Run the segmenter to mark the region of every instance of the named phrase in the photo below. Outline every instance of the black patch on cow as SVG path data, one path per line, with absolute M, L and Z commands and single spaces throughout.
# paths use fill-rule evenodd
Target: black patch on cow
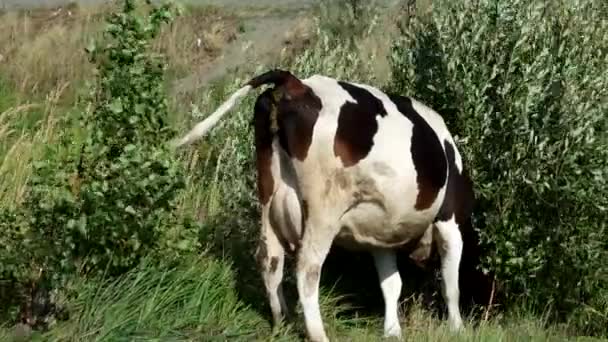
M 349 83 L 340 81 L 339 85 L 349 93 L 356 103 L 348 101 L 341 106 L 338 121 L 338 125 L 334 142 L 334 154 L 339 157 L 345 167 L 354 165 L 360 160 L 366 157 L 373 146 L 373 139 L 378 130 L 378 125 L 375 117 L 379 115 L 383 117 L 387 114 L 382 101 L 365 89 Z
M 285 89 L 278 88 L 274 90 L 280 92 L 280 101 L 276 104 L 278 112 L 277 119 L 279 129 L 278 133 L 280 144 L 290 157 L 294 157 L 301 161 L 306 158 L 312 139 L 313 131 L 320 111 L 322 107 L 320 98 L 308 86 L 303 86 L 303 90 L 298 93 L 292 92 Z
M 390 99 L 394 102 L 400 112 L 412 122 L 413 126 L 411 145 L 411 152 L 414 164 L 417 174 L 417 179 L 419 190 L 415 207 L 418 210 L 423 210 L 429 208 L 432 204 L 441 188 L 446 183 L 448 165 L 446 159 L 441 143 L 436 134 L 429 124 L 414 110 L 411 99 L 407 97 L 396 95 L 389 95 Z
M 301 203 L 301 231 L 300 240 L 304 235 L 306 230 L 306 226 L 309 212 L 308 203 L 304 198 Z M 300 246 L 300 241 L 298 241 L 298 249 Z
M 454 217 L 463 239 L 463 248 L 460 265 L 459 286 L 461 290 L 461 302 L 464 307 L 474 303 L 483 305 L 487 304 L 492 292 L 492 280 L 493 274 L 484 274 L 479 267 L 481 263 L 481 257 L 484 253 L 479 241 L 479 235 L 472 225 L 471 217 L 475 201 L 472 181 L 468 176 L 465 166 L 460 173 L 455 163 L 455 147 L 446 139 L 444 146 L 449 168 L 448 181 L 445 198 L 435 221 L 447 221 Z
M 258 242 L 257 250 L 256 251 L 255 255 L 257 263 L 262 269 L 264 269 L 266 261 L 268 257 L 268 251 L 265 237 L 261 236 Z
M 278 70 L 272 70 L 250 80 L 248 84 L 255 88 L 265 84 L 274 84 L 273 88 L 268 89 L 258 96 L 255 106 L 255 116 L 254 120 L 260 132 L 260 137 L 263 142 L 260 147 L 265 148 L 268 136 L 271 145 L 275 133 L 279 138 L 280 145 L 290 157 L 295 157 L 300 160 L 305 160 L 312 138 L 313 130 L 322 106 L 321 101 L 311 88 L 307 86 L 288 71 Z M 274 118 L 278 127 L 278 132 L 271 131 Z M 276 118 L 271 116 L 276 113 Z
M 464 224 L 470 217 L 474 202 L 474 198 L 472 182 L 464 170 L 461 174 L 457 168 L 455 158 L 455 151 L 454 147 L 447 139 L 444 144 L 449 170 L 448 182 L 444 201 L 436 218 L 436 221 L 448 221 L 454 214 L 456 223 L 460 225 Z
M 271 257 L 270 264 L 270 273 L 275 273 L 277 270 L 279 259 L 279 258 L 275 256 L 276 257 Z
M 262 204 L 268 203 L 274 187 L 274 182 L 271 171 L 272 147 L 272 143 L 274 136 L 270 129 L 271 125 L 270 115 L 272 106 L 272 101 L 271 90 L 267 88 L 257 99 L 254 106 L 254 127 L 256 156 L 257 182 L 258 198 Z

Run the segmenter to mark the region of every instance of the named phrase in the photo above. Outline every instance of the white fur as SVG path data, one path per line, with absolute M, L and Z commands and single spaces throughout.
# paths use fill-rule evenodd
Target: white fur
M 457 224 L 453 216 L 449 221 L 441 221 L 434 223 L 438 233 L 437 243 L 441 258 L 442 290 L 448 309 L 448 321 L 449 325 L 452 330 L 458 330 L 462 328 L 462 320 L 459 309 L 459 287 L 458 283 L 459 275 L 459 268 L 463 244 L 462 237 Z
M 319 298 L 319 284 L 321 268 L 329 251 L 332 244 L 332 239 L 323 239 L 321 235 L 312 233 L 314 234 L 304 234 L 299 252 L 296 270 L 297 286 L 299 296 L 299 300 L 303 310 L 305 323 L 310 341 L 320 342 L 324 342 L 328 341 L 324 328 L 318 300 Z M 307 225 L 307 227 L 320 227 L 317 220 L 317 216 L 309 218 L 308 222 L 313 221 L 312 225 Z
M 277 138 L 273 143 L 273 150 L 271 162 L 271 170 L 274 186 L 273 193 L 268 204 L 264 205 L 269 207 L 270 215 L 270 222 L 276 232 L 280 233 L 285 240 L 290 241 L 298 241 L 301 237 L 302 228 L 301 225 L 301 211 L 300 200 L 301 196 L 299 191 L 297 177 L 287 154 L 280 147 Z M 296 245 L 290 244 L 291 251 L 295 250 Z
M 253 88 L 249 85 L 246 85 L 238 90 L 214 112 L 204 120 L 200 122 L 189 132 L 175 143 L 174 144 L 175 147 L 179 147 L 190 144 L 196 140 L 202 137 L 219 122 L 220 119 L 237 104 L 240 99 L 246 95 Z
M 398 313 L 398 302 L 402 286 L 402 282 L 398 271 L 395 251 L 383 249 L 372 252 L 380 282 L 385 304 L 384 333 L 384 337 L 401 337 L 401 330 Z
M 262 211 L 262 235 L 267 255 L 265 257 L 261 266 L 262 276 L 274 323 L 278 325 L 282 319 L 287 310 L 287 306 L 284 297 L 282 283 L 284 267 L 285 253 L 283 248 L 279 241 L 278 237 L 274 231 L 269 218 L 269 209 L 266 205 Z M 277 261 L 276 269 L 273 270 L 271 264 L 274 257 Z

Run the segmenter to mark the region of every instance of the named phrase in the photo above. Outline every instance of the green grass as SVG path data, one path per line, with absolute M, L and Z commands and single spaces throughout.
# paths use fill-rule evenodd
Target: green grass
M 98 341 L 137 340 L 159 339 L 164 340 L 206 340 L 222 336 L 246 340 L 257 333 L 262 321 L 252 310 L 246 307 L 238 298 L 233 286 L 234 276 L 228 263 L 217 261 L 204 256 L 194 257 L 174 266 L 161 267 L 146 259 L 139 267 L 115 280 L 86 279 L 76 286 L 76 297 L 69 302 L 75 315 L 66 323 L 61 323 L 48 333 L 42 336 L 43 340 L 60 341 L 80 341 L 93 339 Z
M 3 112 L 14 105 L 16 102 L 16 95 L 10 85 L 8 81 L 1 77 L 0 78 L 0 112 Z
M 193 257 L 171 266 L 155 266 L 150 260 L 144 260 L 140 266 L 115 280 L 85 279 L 75 285 L 74 292 L 77 296 L 70 300 L 71 318 L 66 322 L 60 322 L 47 333 L 36 335 L 35 340 L 44 341 L 218 341 L 222 340 L 241 341 L 261 340 L 268 341 L 296 341 L 301 338 L 302 318 L 299 310 L 294 324 L 285 325 L 273 331 L 262 308 L 253 308 L 243 303 L 235 290 L 236 275 L 230 261 L 218 260 L 205 254 L 198 257 Z M 404 330 L 405 341 L 563 341 L 569 338 L 561 330 L 546 325 L 542 319 L 521 313 L 505 315 L 475 327 L 470 322 L 461 334 L 455 335 L 449 332 L 444 321 L 434 316 L 416 300 L 409 300 L 403 306 L 402 326 Z M 332 289 L 326 287 L 322 289 L 321 305 L 328 333 L 333 340 L 363 341 L 382 340 L 382 317 L 358 317 L 343 312 L 347 309 L 348 300 L 341 299 Z M 12 334 L 7 329 L 1 329 L 0 337 Z

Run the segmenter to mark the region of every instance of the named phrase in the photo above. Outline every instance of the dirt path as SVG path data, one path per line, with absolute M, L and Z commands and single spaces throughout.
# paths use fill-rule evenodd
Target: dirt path
M 295 23 L 305 19 L 309 13 L 306 8 L 292 11 L 251 17 L 243 20 L 244 32 L 238 35 L 236 39 L 224 48 L 221 56 L 205 66 L 200 70 L 179 80 L 175 81 L 173 90 L 178 93 L 191 91 L 206 85 L 238 67 L 242 66 L 246 67 L 265 62 L 271 62 L 273 57 L 277 56 L 285 46 L 285 41 L 290 31 L 294 29 Z M 306 37 L 299 37 L 300 40 Z

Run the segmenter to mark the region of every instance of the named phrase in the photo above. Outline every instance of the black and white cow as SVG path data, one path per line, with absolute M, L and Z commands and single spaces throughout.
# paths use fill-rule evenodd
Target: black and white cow
M 413 255 L 420 259 L 428 257 L 430 244 L 435 241 L 441 260 L 443 295 L 447 305 L 449 326 L 457 331 L 462 325 L 459 303 L 459 268 L 463 247 L 463 239 L 459 227 L 471 215 L 473 194 L 471 182 L 465 172 L 460 154 L 442 117 L 425 105 L 411 98 L 387 94 L 372 86 L 342 81 L 319 75 L 300 80 L 287 71 L 273 70 L 253 78 L 210 116 L 177 142 L 176 146 L 186 145 L 201 137 L 250 90 L 266 84 L 275 85 L 258 96 L 254 109 L 255 139 L 258 195 L 262 205 L 261 241 L 256 253 L 260 264 L 274 322 L 279 324 L 286 310 L 282 287 L 284 253 L 297 253 L 297 287 L 309 338 L 314 341 L 327 341 L 318 301 L 321 268 L 333 242 L 346 247 L 368 250 L 373 255 L 385 303 L 384 336 L 401 336 L 401 329 L 398 317 L 398 304 L 402 283 L 396 262 L 396 248 L 412 242 L 419 244 Z

